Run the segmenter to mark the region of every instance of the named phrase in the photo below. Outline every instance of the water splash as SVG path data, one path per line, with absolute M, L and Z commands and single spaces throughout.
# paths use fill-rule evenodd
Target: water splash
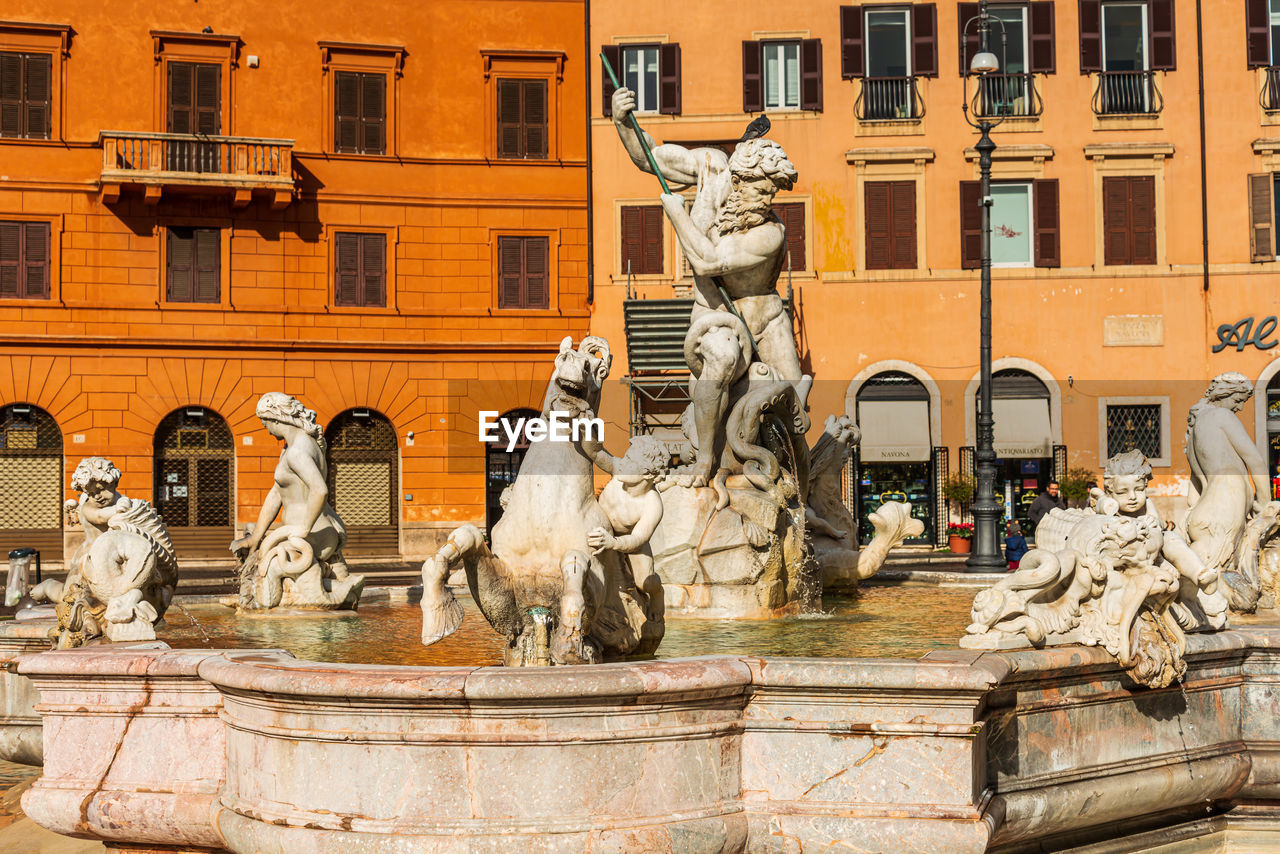
M 212 638 L 204 628 L 187 609 L 181 604 L 175 601 L 171 603 L 173 607 L 177 608 L 187 617 L 190 622 L 202 636 L 204 641 L 207 646 L 212 646 Z

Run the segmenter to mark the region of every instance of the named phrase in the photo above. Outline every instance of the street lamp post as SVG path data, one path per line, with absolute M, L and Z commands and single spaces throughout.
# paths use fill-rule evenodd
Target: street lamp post
M 983 75 L 999 69 L 1000 65 L 989 49 L 989 32 L 992 21 L 987 8 L 987 0 L 981 0 L 977 17 L 965 23 L 961 30 L 961 50 L 963 56 L 965 36 L 970 24 L 977 23 L 980 51 L 973 57 L 969 71 L 980 75 L 972 119 L 969 115 L 967 76 L 962 110 L 968 123 L 980 131 L 980 137 L 975 147 L 979 155 L 981 219 L 980 370 L 980 387 L 976 429 L 976 488 L 972 511 L 974 519 L 974 542 L 966 568 L 972 572 L 991 572 L 1006 569 L 996 527 L 1002 509 L 995 496 L 996 460 L 993 443 L 991 340 L 991 204 L 990 185 L 992 154 L 996 147 L 989 132 L 1002 120 L 1002 116 L 991 117 L 991 106 L 998 100 L 988 96 Z

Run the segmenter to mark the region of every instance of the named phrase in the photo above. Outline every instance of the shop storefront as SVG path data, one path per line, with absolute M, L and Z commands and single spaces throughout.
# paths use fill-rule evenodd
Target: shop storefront
M 1266 392 L 1266 416 L 1267 454 L 1273 499 L 1280 498 L 1280 372 L 1269 380 Z
M 1055 477 L 1054 454 L 1050 415 L 1050 392 L 1042 381 L 1028 371 L 1009 369 L 993 373 L 992 384 L 994 429 L 993 444 L 997 458 L 996 497 L 1003 502 L 1005 518 L 1020 521 L 1025 535 L 1033 532 L 1028 517 L 1031 504 Z
M 923 535 L 907 543 L 934 543 L 937 475 L 930 433 L 930 398 L 927 390 L 918 379 L 902 372 L 883 372 L 869 379 L 857 392 L 857 418 L 862 437 L 854 469 L 853 512 L 858 520 L 860 542 L 867 543 L 875 533 L 868 515 L 887 501 L 911 502 L 913 516 L 924 523 Z

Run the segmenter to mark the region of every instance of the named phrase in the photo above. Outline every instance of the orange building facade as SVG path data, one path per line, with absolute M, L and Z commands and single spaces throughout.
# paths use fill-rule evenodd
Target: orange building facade
M 960 107 L 996 117 L 992 202 L 995 405 L 999 482 L 1008 513 L 1019 519 L 1050 478 L 1083 467 L 1096 479 L 1109 454 L 1139 446 L 1155 465 L 1153 492 L 1173 515 L 1184 504 L 1189 472 L 1183 450 L 1186 412 L 1217 373 L 1242 371 L 1257 389 L 1241 417 L 1277 475 L 1280 386 L 1275 211 L 1280 129 L 1280 3 L 1205 0 L 1200 30 L 1196 4 L 1169 0 L 994 3 L 993 47 L 1002 70 L 982 85 L 960 73 L 975 49 L 976 29 L 962 49 L 961 30 L 979 4 L 929 3 L 640 4 L 609 0 L 592 5 L 590 42 L 619 65 L 641 100 L 640 122 L 658 141 L 731 146 L 752 118 L 764 112 L 801 176 L 793 191 L 778 194 L 791 257 L 779 290 L 791 292 L 801 363 L 816 379 L 810 400 L 815 438 L 827 413 L 850 414 L 861 422 L 864 447 L 850 470 L 848 500 L 857 507 L 907 497 L 927 524 L 927 541 L 943 542 L 949 508 L 941 489 L 949 475 L 972 470 L 978 361 L 980 247 L 977 138 Z M 609 86 L 592 85 L 595 333 L 630 342 L 638 355 L 661 300 L 685 297 L 693 285 L 668 222 L 652 213 L 659 189 L 627 159 L 607 110 Z M 610 422 L 633 430 L 664 429 L 677 407 L 654 402 L 657 392 L 613 396 Z M 680 372 L 646 360 L 616 368 L 638 388 L 660 388 Z
M 223 556 L 234 529 L 256 518 L 281 450 L 253 414 L 260 394 L 279 389 L 297 397 L 328 426 L 330 498 L 351 528 L 350 557 L 430 554 L 444 529 L 492 513 L 504 459 L 489 459 L 477 438 L 477 411 L 539 407 L 559 341 L 588 327 L 585 92 L 582 3 L 571 0 L 450 0 L 428 4 L 393 2 L 360 9 L 321 3 L 144 4 L 123 14 L 93 2 L 8 3 L 0 27 L 0 430 L 0 547 L 34 545 L 56 559 L 64 541 L 61 509 L 75 465 L 86 455 L 109 455 L 123 472 L 122 491 L 160 506 L 182 557 Z

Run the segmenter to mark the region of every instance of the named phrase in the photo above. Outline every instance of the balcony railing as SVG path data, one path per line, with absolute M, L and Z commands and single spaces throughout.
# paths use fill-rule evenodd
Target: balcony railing
M 272 193 L 274 207 L 288 205 L 294 186 L 291 161 L 293 140 L 186 134 L 102 131 L 99 138 L 103 153 L 101 179 L 102 191 L 108 202 L 117 198 L 122 185 L 144 186 L 147 200 L 158 201 L 162 189 L 206 191 L 226 191 L 234 193 L 234 204 L 247 204 L 254 190 Z
M 1155 71 L 1104 71 L 1098 73 L 1098 80 L 1092 103 L 1094 114 L 1099 115 L 1155 115 L 1162 111 L 1163 99 L 1155 83 Z
M 925 110 L 923 101 L 919 95 L 915 76 L 863 78 L 860 92 L 855 105 L 855 114 L 858 119 L 868 121 L 914 119 L 923 117 Z
M 1264 69 L 1264 81 L 1259 100 L 1263 109 L 1268 112 L 1275 112 L 1280 111 L 1280 66 L 1272 66 Z
M 1031 73 L 1014 73 L 1000 74 L 990 73 L 980 76 L 977 89 L 972 100 L 972 108 L 975 115 L 982 117 L 1033 117 L 1041 115 L 1043 107 L 1039 94 L 1035 86 L 1035 75 Z

